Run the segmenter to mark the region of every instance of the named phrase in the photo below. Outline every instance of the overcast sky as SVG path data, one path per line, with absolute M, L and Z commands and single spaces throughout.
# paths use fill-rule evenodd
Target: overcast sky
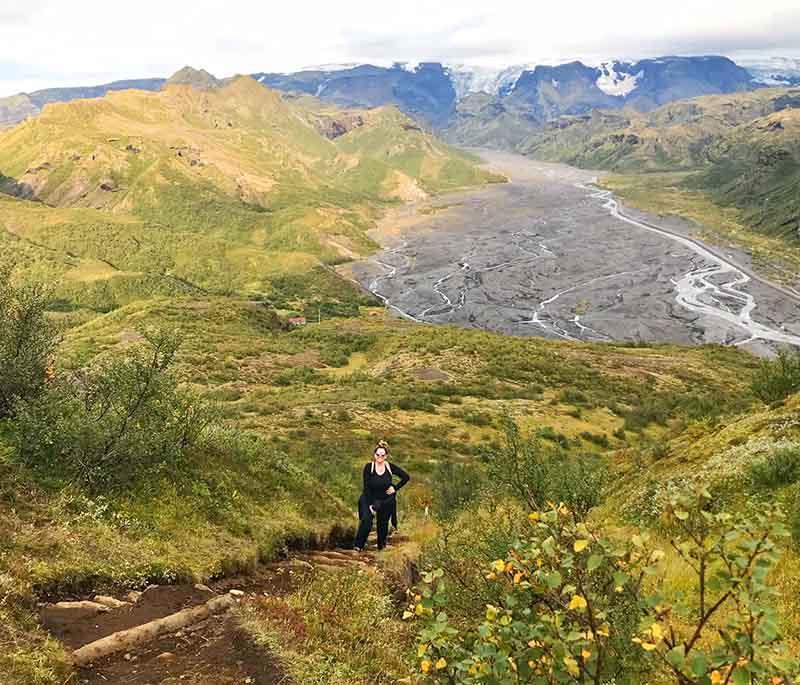
M 379 0 L 247 2 L 243 0 L 139 0 L 117 4 L 108 0 L 0 0 L 0 96 L 52 86 L 97 84 L 121 78 L 167 76 L 186 64 L 207 69 L 218 76 L 264 71 L 288 71 L 315 64 L 430 60 L 491 66 L 525 63 L 551 63 L 577 58 L 589 61 L 609 57 L 632 58 L 670 54 L 734 54 L 749 50 L 800 57 L 800 8 L 797 0 L 671 0 L 655 3 L 644 0 L 604 0 L 537 3 L 532 0 L 400 0 Z

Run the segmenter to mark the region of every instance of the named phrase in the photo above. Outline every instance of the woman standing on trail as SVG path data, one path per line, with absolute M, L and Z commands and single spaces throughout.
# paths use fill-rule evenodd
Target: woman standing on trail
M 377 541 L 379 551 L 385 547 L 390 519 L 396 514 L 396 494 L 410 479 L 408 473 L 395 464 L 388 461 L 389 448 L 385 440 L 380 440 L 375 448 L 372 462 L 365 465 L 363 472 L 363 491 L 359 501 L 359 516 L 360 522 L 354 545 L 354 550 L 363 551 L 373 524 L 373 518 L 377 515 Z M 392 482 L 395 475 L 400 479 L 396 485 Z

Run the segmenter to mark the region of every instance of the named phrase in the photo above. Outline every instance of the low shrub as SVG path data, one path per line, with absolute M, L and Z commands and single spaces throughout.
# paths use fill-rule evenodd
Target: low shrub
M 779 449 L 762 460 L 754 462 L 750 467 L 749 472 L 750 481 L 756 488 L 765 489 L 775 489 L 790 485 L 800 480 L 800 447 Z
M 45 393 L 29 401 L 19 401 L 15 406 L 15 419 L 12 429 L 16 457 L 47 481 L 71 480 L 82 483 L 94 491 L 103 492 L 125 488 L 146 474 L 148 479 L 157 480 L 160 473 L 171 473 L 181 468 L 189 451 L 203 441 L 216 416 L 213 406 L 179 387 L 176 379 L 169 371 L 181 342 L 175 335 L 161 331 L 144 331 L 144 343 L 128 348 L 123 355 L 105 358 L 87 369 L 55 379 Z
M 605 449 L 610 449 L 610 443 L 607 435 L 603 433 L 604 434 L 598 434 L 592 433 L 588 431 L 584 431 L 580 433 L 580 437 L 589 442 Z
M 584 393 L 578 390 L 568 388 L 563 390 L 562 390 L 557 399 L 562 403 L 567 404 L 580 404 L 585 405 L 590 402 Z
M 484 484 L 484 475 L 479 467 L 471 463 L 460 463 L 448 460 L 438 463 L 432 479 L 434 486 L 434 511 L 439 519 L 450 519 L 466 506 L 477 498 Z
M 790 395 L 800 391 L 800 352 L 790 352 L 784 349 L 779 352 L 776 359 L 763 361 L 754 374 L 751 384 L 751 388 L 754 394 L 766 404 L 782 401 Z
M 488 449 L 483 457 L 488 465 L 490 482 L 519 499 L 533 511 L 548 501 L 563 502 L 583 516 L 602 501 L 607 471 L 604 462 L 599 458 L 590 455 L 579 457 L 570 456 L 556 446 L 545 445 L 539 437 L 535 436 L 526 438 L 521 435 L 519 429 L 510 417 L 504 417 L 505 443 L 498 448 Z
M 9 416 L 16 402 L 33 398 L 43 391 L 49 375 L 52 358 L 58 343 L 58 333 L 46 317 L 47 290 L 42 286 L 15 287 L 11 282 L 12 270 L 11 265 L 0 265 L 0 374 L 0 419 Z
M 536 436 L 544 440 L 548 440 L 557 444 L 564 449 L 568 449 L 570 445 L 568 437 L 562 433 L 556 431 L 550 426 L 543 426 L 536 430 Z

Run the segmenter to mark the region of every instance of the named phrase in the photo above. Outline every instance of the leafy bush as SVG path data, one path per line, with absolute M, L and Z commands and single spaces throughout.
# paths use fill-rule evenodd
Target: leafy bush
M 33 398 L 44 389 L 49 374 L 52 356 L 58 343 L 58 335 L 56 329 L 46 318 L 47 291 L 40 285 L 16 287 L 11 282 L 12 270 L 9 265 L 0 265 L 0 364 L 0 418 L 9 416 L 16 401 Z
M 583 392 L 571 388 L 567 388 L 562 390 L 558 397 L 559 401 L 566 404 L 588 404 L 589 400 Z
M 589 442 L 605 449 L 609 449 L 610 445 L 608 437 L 605 433 L 601 434 L 596 434 L 589 431 L 584 431 L 580 433 L 580 437 Z
M 463 420 L 467 423 L 477 426 L 482 427 L 491 425 L 492 421 L 492 416 L 486 412 L 474 411 L 464 413 Z
M 773 489 L 791 485 L 800 479 L 800 448 L 784 448 L 775 451 L 762 460 L 755 462 L 750 466 L 749 475 L 751 481 L 755 487 L 765 489 Z
M 593 457 L 571 457 L 557 447 L 545 445 L 539 437 L 523 438 L 511 417 L 504 417 L 505 444 L 498 449 L 493 449 L 484 455 L 489 467 L 490 481 L 524 502 L 532 512 L 537 510 L 547 501 L 563 502 L 583 515 L 601 501 L 606 474 L 603 462 Z
M 423 621 L 418 636 L 419 667 L 426 683 L 491 683 L 499 685 L 522 683 L 598 683 L 613 679 L 636 652 L 631 648 L 642 600 L 643 569 L 633 569 L 641 555 L 633 540 L 618 543 L 596 533 L 564 506 L 529 514 L 529 525 L 522 538 L 484 570 L 484 577 L 498 598 L 468 622 L 451 623 L 448 615 L 450 578 L 440 568 L 424 575 L 421 591 L 404 616 L 421 616 Z
M 751 385 L 753 393 L 766 404 L 781 401 L 793 393 L 800 391 L 800 353 L 787 351 L 782 349 L 775 360 L 764 360 L 754 374 Z
M 179 338 L 166 332 L 144 332 L 145 343 L 129 348 L 122 356 L 113 356 L 75 374 L 55 379 L 48 391 L 33 400 L 17 402 L 14 434 L 17 458 L 48 480 L 66 478 L 81 482 L 96 491 L 125 488 L 146 474 L 151 479 L 180 467 L 190 449 L 203 439 L 214 418 L 211 406 L 180 388 L 169 370 L 179 346 Z
M 537 429 L 536 436 L 542 439 L 551 441 L 557 444 L 564 449 L 568 449 L 570 444 L 567 436 L 562 433 L 556 431 L 550 426 L 545 426 Z
M 674 405 L 664 398 L 657 396 L 647 396 L 643 401 L 624 413 L 624 429 L 629 431 L 636 432 L 640 431 L 652 423 L 665 426 Z
M 478 496 L 483 483 L 483 475 L 481 471 L 476 465 L 469 463 L 460 463 L 447 460 L 438 464 L 433 475 L 434 491 L 434 510 L 439 519 L 450 519 Z
M 420 591 L 403 616 L 421 618 L 417 651 L 423 682 L 508 685 L 520 683 L 602 683 L 627 675 L 636 667 L 650 671 L 641 681 L 672 682 L 682 685 L 789 683 L 800 669 L 800 661 L 790 655 L 779 634 L 775 601 L 777 593 L 767 579 L 779 560 L 778 543 L 788 534 L 778 510 L 771 508 L 750 516 L 708 512 L 711 496 L 705 491 L 696 496 L 674 498 L 669 511 L 676 534 L 670 542 L 685 572 L 693 579 L 691 591 L 672 597 L 662 595 L 664 551 L 651 548 L 647 534 L 640 533 L 621 539 L 609 537 L 562 505 L 529 514 L 530 526 L 523 538 L 483 570 L 499 599 L 470 619 L 452 623 L 448 616 L 450 577 L 442 568 L 425 573 Z
M 436 397 L 436 402 L 434 402 L 432 396 L 423 394 L 416 394 L 403 397 L 397 400 L 397 407 L 402 410 L 407 411 L 421 411 L 431 413 L 436 413 L 436 403 L 441 402 L 440 398 Z

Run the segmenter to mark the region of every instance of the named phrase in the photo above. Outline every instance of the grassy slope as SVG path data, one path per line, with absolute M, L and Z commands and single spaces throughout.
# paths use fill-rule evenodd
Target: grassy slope
M 754 482 L 751 474 L 753 465 L 761 463 L 779 451 L 800 449 L 800 395 L 795 395 L 784 402 L 769 408 L 757 406 L 747 412 L 718 423 L 697 422 L 665 434 L 661 448 L 655 450 L 627 449 L 614 454 L 615 488 L 608 501 L 593 514 L 596 518 L 625 525 L 634 522 L 659 528 L 658 516 L 673 494 L 704 487 L 711 491 L 717 504 L 732 511 L 759 507 L 761 502 L 778 501 L 797 526 L 798 484 L 782 482 L 765 487 Z M 800 603 L 795 589 L 800 581 L 799 531 L 795 530 L 795 544 L 787 547 L 772 580 L 779 594 L 777 604 L 783 633 L 795 655 L 800 649 L 800 623 L 797 619 Z M 669 573 L 668 591 L 685 591 L 684 577 Z M 664 564 L 680 566 L 671 552 Z
M 306 274 L 319 264 L 334 263 L 347 256 L 366 254 L 375 247 L 365 233 L 384 206 L 416 195 L 481 183 L 494 178 L 474 165 L 473 160 L 431 138 L 392 107 L 363 113 L 364 125 L 332 142 L 313 126 L 312 107 L 287 101 L 248 78 L 239 78 L 221 90 L 201 91 L 177 85 L 159 93 L 125 91 L 97 99 L 49 106 L 44 113 L 0 137 L 0 167 L 8 188 L 22 188 L 38 202 L 2 196 L 0 247 L 5 254 L 24 253 L 24 262 L 43 278 L 64 280 L 57 293 L 66 303 L 103 311 L 144 296 L 208 291 L 255 296 L 272 293 L 272 280 L 287 273 Z
M 179 326 L 188 337 L 178 363 L 181 376 L 219 402 L 232 425 L 261 434 L 283 457 L 232 464 L 224 455 L 211 456 L 199 466 L 196 480 L 178 492 L 172 485 L 154 483 L 145 491 L 112 501 L 89 500 L 81 492 L 45 493 L 3 457 L 0 513 L 2 573 L 18 607 L 36 591 L 92 585 L 138 585 L 152 579 L 203 577 L 238 568 L 272 554 L 285 536 L 350 521 L 358 489 L 358 469 L 378 435 L 388 436 L 397 460 L 411 470 L 415 479 L 403 499 L 407 515 L 419 512 L 432 498 L 431 476 L 437 463 L 446 459 L 470 460 L 499 438 L 498 419 L 509 411 L 529 429 L 547 425 L 569 437 L 576 451 L 599 450 L 580 433 L 605 433 L 614 447 L 625 444 L 610 435 L 624 424 L 624 416 L 658 404 L 663 414 L 699 395 L 724 409 L 734 407 L 753 362 L 748 355 L 724 348 L 637 347 L 566 344 L 448 328 L 435 329 L 387 319 L 381 310 L 364 310 L 358 318 L 328 320 L 290 332 L 276 328 L 270 312 L 241 299 L 164 298 L 132 304 L 68 331 L 59 366 L 72 367 L 135 338 L 134 328 L 156 322 Z M 37 632 L 25 628 L 16 649 L 7 654 L 6 663 L 17 663 L 19 682 L 49 682 L 31 675 L 39 640 Z M 281 480 L 280 463 L 306 467 L 313 479 Z M 20 631 L 25 614 L 8 624 Z

